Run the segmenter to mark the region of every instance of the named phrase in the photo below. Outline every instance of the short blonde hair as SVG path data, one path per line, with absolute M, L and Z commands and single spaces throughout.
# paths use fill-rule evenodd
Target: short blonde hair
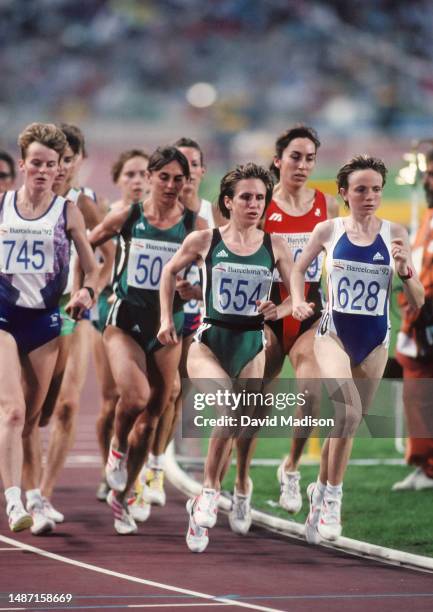
M 63 132 L 56 125 L 49 123 L 36 123 L 36 122 L 27 126 L 20 134 L 18 138 L 18 142 L 21 152 L 22 159 L 25 159 L 28 148 L 33 142 L 37 142 L 57 152 L 60 159 L 62 156 L 67 146 L 67 140 Z

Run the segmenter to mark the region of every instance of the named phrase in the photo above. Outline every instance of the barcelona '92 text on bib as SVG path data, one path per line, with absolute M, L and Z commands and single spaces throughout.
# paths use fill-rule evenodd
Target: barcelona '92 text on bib
M 154 290 L 159 290 L 161 277 L 163 268 L 179 249 L 181 245 L 177 243 L 173 243 L 161 241 L 135 238 L 131 238 L 127 272 L 127 281 L 128 285 L 139 289 Z
M 311 232 L 300 232 L 298 233 L 282 233 L 277 235 L 282 236 L 287 241 L 295 262 L 302 252 L 309 240 Z M 305 274 L 305 282 L 320 282 L 325 254 L 326 253 L 322 252 L 313 259 Z M 277 283 L 282 281 L 277 269 L 274 270 L 274 279 Z
M 371 264 L 334 259 L 331 275 L 332 288 L 333 310 L 343 313 L 376 316 L 382 316 L 384 313 L 391 271 L 389 266 Z
M 212 268 L 212 289 L 213 307 L 220 313 L 224 314 L 248 316 L 257 316 L 258 312 L 256 302 L 258 300 L 263 301 L 267 299 L 272 281 L 272 274 L 268 268 L 258 265 L 250 265 L 230 263 L 219 263 Z
M 54 269 L 54 231 L 52 227 L 43 223 L 37 223 L 33 221 L 31 224 L 21 223 L 15 223 L 12 225 L 3 225 L 0 229 L 0 252 L 1 272 L 8 274 L 21 274 L 52 273 Z

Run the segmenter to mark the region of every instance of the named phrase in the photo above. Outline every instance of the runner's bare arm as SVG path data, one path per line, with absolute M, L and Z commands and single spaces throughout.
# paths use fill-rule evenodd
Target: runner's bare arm
M 119 233 L 122 227 L 127 219 L 130 212 L 129 208 L 117 211 L 117 210 L 109 212 L 104 218 L 91 232 L 89 236 L 89 241 L 93 247 L 99 246 Z
M 395 263 L 396 272 L 401 276 L 410 276 L 410 278 L 405 279 L 403 283 L 403 290 L 410 306 L 417 308 L 421 308 L 425 300 L 425 295 L 424 288 L 415 270 L 411 255 L 411 250 L 407 230 L 399 224 L 391 223 L 391 253 Z
M 279 273 L 283 283 L 289 294 L 287 298 L 277 306 L 272 301 L 262 302 L 257 310 L 263 314 L 266 320 L 276 320 L 282 318 L 291 314 L 292 310 L 292 300 L 290 294 L 290 277 L 293 265 L 293 257 L 287 242 L 280 236 L 272 234 L 271 239 L 277 269 Z
M 201 231 L 196 231 L 187 236 L 180 248 L 177 252 L 164 268 L 161 279 L 160 291 L 161 325 L 157 338 L 163 344 L 176 344 L 178 340 L 173 321 L 173 301 L 176 288 L 176 277 L 179 272 L 193 262 L 197 261 L 204 258 L 210 245 L 212 237 L 212 230 L 205 230 Z
M 69 202 L 67 203 L 67 230 L 74 244 L 78 254 L 79 264 L 84 273 L 83 288 L 74 293 L 66 307 L 67 312 L 71 312 L 74 318 L 79 318 L 85 309 L 91 308 L 94 302 L 94 298 L 91 292 L 95 293 L 97 289 L 98 269 L 94 254 L 87 238 L 84 220 L 82 214 L 76 206 Z M 90 287 L 90 292 L 86 289 L 84 287 Z
M 301 321 L 306 319 L 314 314 L 314 304 L 305 302 L 305 274 L 312 261 L 318 256 L 330 239 L 333 229 L 332 221 L 325 221 L 316 225 L 310 237 L 308 242 L 293 267 L 290 280 L 291 292 L 293 304 L 293 317 Z

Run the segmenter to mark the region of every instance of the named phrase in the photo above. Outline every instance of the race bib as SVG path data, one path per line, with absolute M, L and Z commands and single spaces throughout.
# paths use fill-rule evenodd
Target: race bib
M 139 289 L 154 290 L 159 290 L 161 277 L 163 268 L 179 249 L 181 245 L 177 243 L 169 243 L 164 241 L 160 241 L 145 239 L 131 238 L 127 271 L 127 280 L 128 286 L 134 287 Z
M 290 249 L 295 262 L 299 257 L 309 240 L 311 232 L 304 232 L 306 233 L 276 234 L 287 240 Z M 305 274 L 305 282 L 320 282 L 322 271 L 325 253 L 321 252 L 311 263 Z M 276 268 L 274 274 L 274 280 L 277 282 L 283 282 Z
M 218 263 L 212 270 L 212 291 L 213 305 L 216 311 L 222 314 L 249 316 L 258 316 L 256 301 L 259 300 L 263 301 L 267 299 L 272 282 L 272 274 L 269 269 L 263 266 L 226 263 Z
M 12 225 L 3 225 L 0 229 L 0 252 L 1 272 L 7 274 L 21 274 L 52 273 L 54 270 L 54 230 L 51 226 L 41 223 L 32 222 L 27 224 L 25 222 Z
M 333 309 L 338 312 L 374 316 L 383 316 L 390 280 L 391 270 L 389 266 L 362 263 L 343 260 L 334 260 L 331 276 L 333 299 Z

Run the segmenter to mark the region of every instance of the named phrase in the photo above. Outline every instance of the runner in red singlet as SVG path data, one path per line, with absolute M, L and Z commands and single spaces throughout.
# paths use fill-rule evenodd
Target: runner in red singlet
M 308 187 L 306 183 L 316 163 L 316 155 L 320 142 L 314 129 L 303 126 L 296 126 L 283 133 L 276 141 L 272 168 L 279 181 L 275 187 L 272 201 L 266 210 L 264 230 L 272 234 L 280 234 L 286 236 L 296 261 L 316 224 L 338 214 L 338 205 L 334 197 Z M 320 256 L 313 261 L 306 274 L 306 301 L 314 305 L 315 315 L 309 319 L 301 322 L 290 316 L 265 326 L 267 342 L 266 351 L 266 377 L 273 379 L 280 373 L 286 354 L 289 357 L 302 390 L 308 390 L 309 401 L 302 409 L 298 408 L 295 417 L 300 418 L 307 415 L 316 416 L 320 408 L 319 385 L 313 381 L 320 378 L 320 371 L 313 352 L 313 341 L 318 320 L 321 316 L 322 300 L 320 284 L 323 260 Z M 311 433 L 311 428 L 295 428 L 290 453 L 279 466 L 277 474 L 280 485 L 280 505 L 290 513 L 297 513 L 301 509 L 302 499 L 300 490 L 298 464 L 308 437 Z M 239 439 L 238 444 L 238 481 L 248 477 L 248 466 L 254 450 L 254 441 Z M 274 283 L 270 298 L 277 304 L 288 295 L 282 283 Z M 236 485 L 242 490 L 242 482 Z

